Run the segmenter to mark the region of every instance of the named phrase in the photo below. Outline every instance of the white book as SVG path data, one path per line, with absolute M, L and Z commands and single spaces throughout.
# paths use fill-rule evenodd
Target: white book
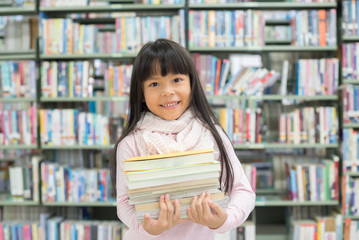
M 89 62 L 87 61 L 83 61 L 83 65 L 82 80 L 82 97 L 88 97 L 88 88 L 89 72 Z
M 210 178 L 219 177 L 219 172 L 215 171 L 211 171 L 213 172 L 206 172 L 200 173 L 193 175 L 184 175 L 180 176 L 163 178 L 157 179 L 152 179 L 151 181 L 147 180 L 141 181 L 131 182 L 127 182 L 127 186 L 129 190 L 137 189 L 147 187 L 162 186 L 160 185 L 169 184 L 183 182 L 187 181 L 205 179 Z
M 212 162 L 214 163 L 204 164 L 200 164 L 184 166 L 173 167 L 161 169 L 150 170 L 146 171 L 134 172 L 125 172 L 125 176 L 128 182 L 129 181 L 130 182 L 141 181 L 166 178 L 169 177 L 173 177 L 184 176 L 206 172 L 211 172 L 213 171 L 218 173 L 220 170 L 220 163 L 218 162 Z

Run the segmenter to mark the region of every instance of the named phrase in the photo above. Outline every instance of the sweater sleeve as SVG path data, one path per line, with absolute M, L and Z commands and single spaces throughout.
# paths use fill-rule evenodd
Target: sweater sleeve
M 252 189 L 241 165 L 236 155 L 232 145 L 230 141 L 226 135 L 220 127 L 217 127 L 221 137 L 230 161 L 232 165 L 234 178 L 233 182 L 233 186 L 232 190 L 229 195 L 229 201 L 227 209 L 226 209 L 228 216 L 226 220 L 222 226 L 215 230 L 218 233 L 223 233 L 228 231 L 239 226 L 244 223 L 247 218 L 254 208 L 255 204 L 255 194 Z
M 134 157 L 139 155 L 133 135 L 129 135 L 120 142 L 117 149 L 116 156 L 117 165 L 116 174 L 116 179 L 117 199 L 116 197 L 117 205 L 117 214 L 120 220 L 129 228 L 133 230 L 133 234 L 137 235 L 135 239 L 155 239 L 162 235 L 152 235 L 147 232 L 142 226 L 142 224 L 136 221 L 136 215 L 134 205 L 130 205 L 128 202 L 128 197 L 126 181 L 123 171 L 123 161 L 131 157 Z

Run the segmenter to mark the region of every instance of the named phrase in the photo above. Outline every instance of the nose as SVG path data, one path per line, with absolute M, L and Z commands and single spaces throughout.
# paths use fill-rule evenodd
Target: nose
M 172 86 L 168 85 L 164 85 L 166 86 L 163 86 L 161 93 L 162 96 L 167 96 L 172 95 L 174 94 L 174 90 Z

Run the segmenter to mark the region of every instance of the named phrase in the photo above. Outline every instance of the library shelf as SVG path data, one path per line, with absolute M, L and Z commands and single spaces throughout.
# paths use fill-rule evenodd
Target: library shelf
M 291 40 L 264 40 L 265 45 L 283 45 L 290 46 L 291 42 Z
M 38 149 L 38 146 L 36 145 L 0 145 L 0 150 L 8 150 L 23 149 Z
M 335 206 L 339 204 L 339 201 L 334 200 L 326 201 L 303 201 L 283 200 L 280 196 L 276 195 L 268 195 L 266 196 L 257 196 L 255 206 L 258 207 L 264 207 L 285 206 Z
M 359 41 L 359 36 L 351 35 L 345 35 L 343 36 L 342 37 L 342 42 L 355 42 Z
M 309 96 L 287 95 L 284 96 L 280 95 L 267 95 L 257 96 L 229 95 L 225 96 L 207 96 L 207 100 L 231 100 L 235 99 L 242 100 L 247 100 L 270 101 L 280 101 L 284 99 L 288 100 L 305 101 L 338 101 L 338 95 L 316 96 Z M 99 97 L 93 96 L 95 97 L 41 97 L 39 102 L 77 102 L 100 101 L 127 101 L 129 96 L 120 96 L 116 97 L 104 96 L 97 96 Z
M 265 21 L 265 25 L 290 25 L 290 20 L 282 19 L 268 19 Z
M 359 177 L 359 172 L 355 172 L 348 171 L 344 172 L 344 175 L 347 176 L 355 177 Z
M 359 128 L 359 123 L 344 123 L 343 126 L 343 128 Z
M 253 100 L 274 101 L 291 100 L 306 101 L 337 101 L 339 96 L 335 95 L 326 95 L 310 96 L 290 95 L 265 95 L 255 96 L 235 95 L 225 95 L 223 96 L 207 96 L 207 99 L 212 100 L 218 99 L 229 100 L 237 99 L 240 100 Z
M 111 54 L 40 54 L 40 60 L 72 60 L 91 59 L 111 59 L 115 60 L 122 59 L 132 59 L 136 57 L 136 53 L 128 53 L 124 54 L 120 53 L 115 53 Z
M 16 158 L 0 158 L 0 162 L 11 162 L 16 161 Z
M 285 225 L 273 224 L 258 224 L 256 230 L 256 240 L 289 240 L 289 235 L 288 237 L 287 229 Z
M 287 190 L 283 189 L 256 189 L 255 193 L 260 195 L 271 194 L 278 194 L 283 193 Z
M 108 145 L 62 145 L 64 146 L 56 145 L 53 146 L 49 145 L 41 145 L 40 149 L 45 150 L 76 150 L 80 149 L 85 150 L 104 150 L 113 149 L 114 145 L 112 144 Z
M 0 9 L 0 16 L 18 15 L 33 15 L 37 14 L 37 12 L 35 6 L 33 7 L 5 7 L 1 6 Z
M 0 206 L 38 206 L 40 202 L 31 200 L 26 200 L 18 198 L 14 198 L 9 194 L 0 194 Z
M 288 45 L 284 46 L 257 46 L 235 47 L 189 47 L 189 51 L 192 52 L 315 52 L 322 51 L 324 52 L 337 51 L 337 46 L 301 46 Z
M 112 207 L 116 206 L 116 202 L 115 201 L 111 202 L 113 201 L 109 202 L 42 202 L 42 205 L 45 206 L 55 206 L 80 207 Z
M 359 84 L 359 80 L 353 79 L 344 79 L 343 82 L 343 84 Z
M 113 97 L 97 96 L 99 97 L 94 96 L 96 97 L 55 97 L 57 98 L 51 97 L 42 97 L 40 98 L 40 102 L 79 102 L 98 101 L 127 101 L 129 97 L 125 96 Z
M 40 7 L 39 11 L 45 13 L 70 13 L 79 12 L 83 13 L 88 12 L 108 12 L 131 11 L 140 11 L 163 10 L 176 10 L 184 8 L 185 4 L 161 4 L 157 5 L 141 4 L 110 4 L 112 5 L 98 6 L 74 6 L 46 7 Z
M 331 144 L 326 144 L 316 143 L 312 144 L 308 143 L 302 144 L 292 144 L 272 143 L 257 143 L 249 144 L 246 143 L 242 144 L 234 144 L 234 148 L 237 149 L 285 149 L 293 149 L 312 148 L 338 148 L 338 144 L 337 143 Z
M 189 8 L 192 9 L 262 9 L 268 10 L 291 9 L 317 9 L 336 8 L 337 3 L 307 3 L 285 2 L 241 2 L 239 3 L 229 3 L 215 4 L 211 4 L 189 3 Z
M 31 50 L 17 51 L 1 51 L 0 54 L 0 60 L 36 60 L 36 49 L 29 49 Z
M 287 240 L 289 239 L 288 234 L 282 233 L 284 234 L 266 234 L 264 235 L 260 234 L 256 234 L 256 240 Z
M 10 98 L 0 98 L 0 103 L 21 102 L 27 102 L 32 103 L 30 102 L 35 102 L 37 101 L 36 98 L 20 97 L 12 97 Z

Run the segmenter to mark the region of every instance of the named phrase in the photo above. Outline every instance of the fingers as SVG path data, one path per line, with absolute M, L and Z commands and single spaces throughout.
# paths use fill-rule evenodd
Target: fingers
M 221 215 L 226 215 L 226 211 L 217 203 L 211 200 L 209 200 L 209 206 L 211 210 L 211 212 L 213 212 L 215 214 L 219 215 L 223 216 Z
M 147 212 L 144 216 L 144 219 L 142 225 L 145 230 L 150 229 L 150 228 L 152 224 L 152 220 L 149 214 Z
M 198 198 L 197 196 L 194 196 L 192 200 L 191 204 L 187 212 L 188 212 L 188 216 L 192 221 L 197 223 L 199 218 L 198 215 L 196 208 L 196 205 Z
M 160 208 L 158 220 L 160 222 L 166 222 L 167 220 L 167 205 L 164 198 L 165 198 L 164 195 L 161 195 L 159 201 Z
M 167 224 L 169 228 L 173 225 L 174 209 L 172 204 L 170 198 L 169 194 L 165 194 L 165 202 L 167 210 L 166 218 Z
M 209 217 L 212 215 L 211 209 L 209 203 L 211 201 L 210 196 L 211 198 L 211 194 L 208 191 L 205 195 L 205 198 L 204 198 L 202 206 L 203 210 L 203 215 Z
M 199 219 L 203 219 L 204 215 L 203 208 L 202 204 L 203 204 L 206 194 L 207 193 L 202 192 L 199 197 L 196 203 L 195 204 L 196 209 L 197 211 L 198 217 Z
M 181 206 L 178 200 L 176 198 L 174 201 L 175 208 L 175 212 L 173 217 L 173 221 L 175 225 L 180 219 L 181 217 Z

